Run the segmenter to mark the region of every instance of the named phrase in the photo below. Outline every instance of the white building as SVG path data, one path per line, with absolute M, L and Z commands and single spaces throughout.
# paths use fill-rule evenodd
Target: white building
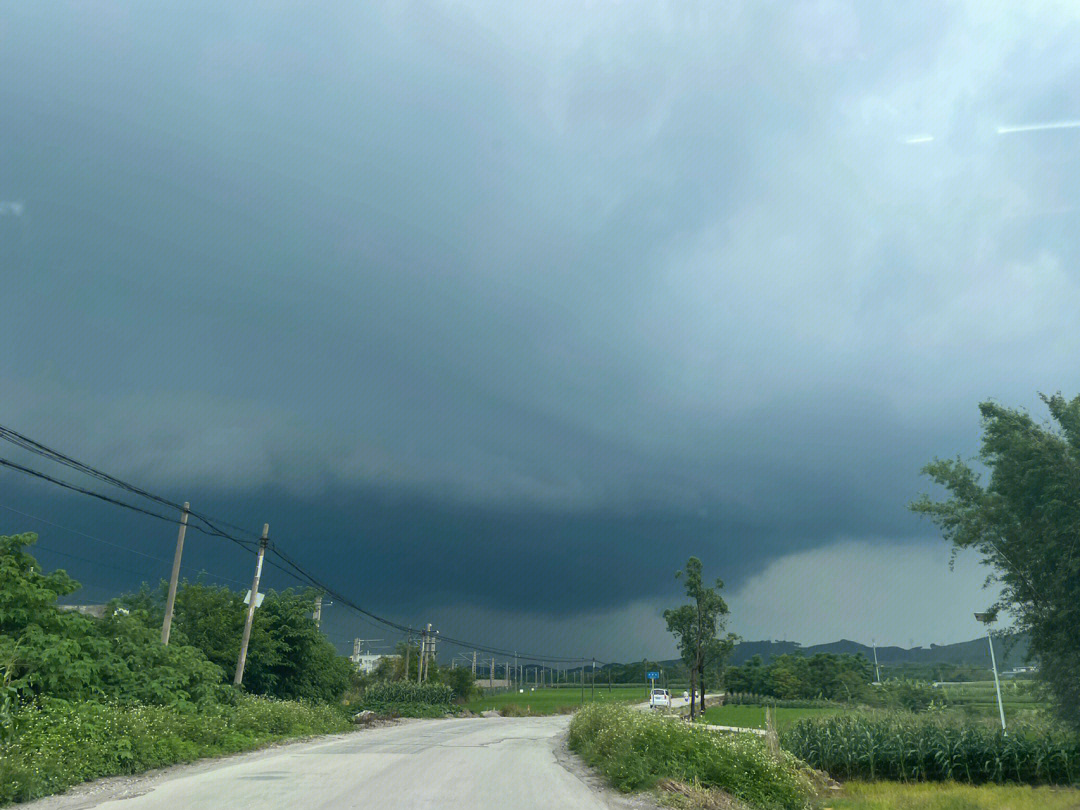
M 395 655 L 369 654 L 354 653 L 350 658 L 360 673 L 370 673 L 374 671 L 377 666 L 379 661 L 384 658 L 399 658 Z

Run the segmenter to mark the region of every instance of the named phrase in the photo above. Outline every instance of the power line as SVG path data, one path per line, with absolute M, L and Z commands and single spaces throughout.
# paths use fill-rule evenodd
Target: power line
M 16 509 L 0 502 L 0 508 L 25 517 L 83 537 L 92 541 L 152 560 L 171 565 L 171 560 L 146 553 L 117 543 L 111 542 L 87 533 L 23 511 Z M 217 579 L 241 585 L 248 584 L 204 569 L 198 569 L 197 573 L 205 573 Z M 180 570 L 191 573 L 197 571 L 192 566 L 183 565 Z M 39 542 L 38 547 L 47 548 Z
M 178 511 L 183 511 L 182 505 L 122 480 L 32 439 L 10 428 L 0 425 L 0 438 L 39 456 L 56 462 L 118 488 Z M 245 542 L 221 530 L 216 524 L 226 525 L 243 534 L 249 535 L 249 542 L 257 542 L 257 536 L 248 531 L 216 519 L 211 519 L 201 513 L 189 510 L 189 514 L 202 522 L 208 527 L 209 531 L 199 529 L 205 533 L 220 536 L 238 543 Z
M 182 511 L 183 506 L 74 459 L 0 424 L 0 438 L 41 457 L 63 465 L 103 482 L 163 506 Z M 292 572 L 282 569 L 271 561 L 267 562 L 298 580 L 322 591 L 363 616 L 405 634 L 413 634 L 412 628 L 381 616 L 363 608 L 338 591 L 325 584 L 301 566 L 272 542 L 268 544 L 268 551 L 277 556 Z M 142 514 L 175 524 L 177 520 L 90 489 L 66 482 L 4 458 L 0 458 L 0 465 L 16 471 Z M 559 663 L 576 663 L 588 660 L 584 658 L 529 654 L 488 646 L 440 635 L 440 641 L 496 655 L 513 656 L 519 660 Z M 189 513 L 209 528 L 192 527 L 207 535 L 223 537 L 250 551 L 255 541 L 238 538 L 218 528 L 224 526 L 243 531 L 216 518 L 211 518 L 188 509 Z

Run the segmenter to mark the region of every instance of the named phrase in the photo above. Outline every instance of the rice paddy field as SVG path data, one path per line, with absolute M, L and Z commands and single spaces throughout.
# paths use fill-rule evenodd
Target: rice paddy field
M 596 684 L 595 692 L 587 685 L 584 691 L 584 702 L 580 687 L 568 687 L 525 689 L 524 693 L 506 692 L 480 697 L 464 704 L 464 708 L 477 713 L 489 710 L 502 710 L 507 709 L 525 714 L 538 715 L 560 714 L 572 711 L 585 703 L 604 702 L 640 703 L 648 700 L 648 689 L 643 686 L 612 686 L 610 690 L 607 685 Z
M 715 725 L 760 729 L 765 729 L 765 707 L 756 705 L 724 705 L 707 708 L 704 717 L 704 722 Z M 829 708 L 794 708 L 781 707 L 773 709 L 774 722 L 779 730 L 799 720 L 807 718 L 834 715 L 844 711 L 843 707 Z

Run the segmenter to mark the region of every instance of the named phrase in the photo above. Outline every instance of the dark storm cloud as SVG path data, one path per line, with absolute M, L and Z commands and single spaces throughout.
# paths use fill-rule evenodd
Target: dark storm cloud
M 258 13 L 213 5 L 167 9 L 136 4 L 8 5 L 0 32 L 0 200 L 19 200 L 20 216 L 0 217 L 4 421 L 115 472 L 305 539 L 297 555 L 348 580 L 366 579 L 365 596 L 396 609 L 409 582 L 433 601 L 512 609 L 601 609 L 669 595 L 672 563 L 696 551 L 736 584 L 783 555 L 853 538 L 885 543 L 927 534 L 903 509 L 929 456 L 972 451 L 977 437 L 974 403 L 988 396 L 1023 405 L 1040 389 L 1080 389 L 1076 129 L 998 135 L 999 126 L 1080 118 L 1080 23 L 1069 3 L 989 10 L 977 3 L 871 9 L 853 4 L 472 4 L 272 4 Z

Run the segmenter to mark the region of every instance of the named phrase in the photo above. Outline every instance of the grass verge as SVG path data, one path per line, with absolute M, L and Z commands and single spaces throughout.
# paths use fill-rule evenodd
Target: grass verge
M 752 735 L 722 734 L 696 728 L 681 720 L 659 716 L 612 704 L 587 706 L 576 713 L 570 727 L 569 742 L 571 748 L 588 764 L 606 776 L 616 788 L 628 792 L 656 787 L 661 780 L 674 780 L 679 783 L 724 793 L 746 806 L 763 810 L 803 810 L 810 807 L 813 788 L 809 773 L 794 758 L 782 751 L 772 754 L 764 741 Z
M 7 737 L 0 745 L 0 804 L 24 801 L 65 791 L 76 784 L 100 777 L 136 773 L 160 767 L 249 750 L 279 740 L 348 730 L 352 727 L 342 712 L 334 707 L 240 695 L 234 705 L 215 704 L 199 708 L 107 704 L 50 700 L 17 710 Z
M 1066 788 L 986 785 L 978 786 L 944 783 L 905 784 L 893 782 L 849 782 L 844 785 L 843 793 L 825 803 L 822 807 L 834 810 L 1072 810 L 1080 806 L 1080 789 Z

